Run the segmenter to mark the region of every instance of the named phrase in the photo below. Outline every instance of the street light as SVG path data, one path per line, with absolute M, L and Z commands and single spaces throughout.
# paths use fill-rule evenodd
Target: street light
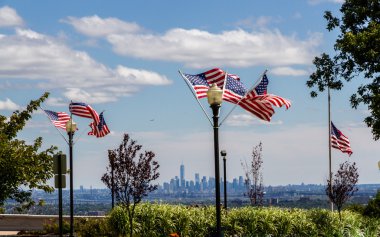
M 219 153 L 221 153 L 221 156 L 223 156 L 224 172 L 224 207 L 226 211 L 227 209 L 227 187 L 226 170 L 226 158 L 227 152 L 224 150 L 223 150 Z
M 219 141 L 218 130 L 219 126 L 218 122 L 219 116 L 219 110 L 222 102 L 222 98 L 223 92 L 216 84 L 212 84 L 212 85 L 207 92 L 208 103 L 209 103 L 213 113 L 213 120 L 214 140 L 214 144 L 215 166 L 215 187 L 216 205 L 215 203 L 216 209 L 216 236 L 221 237 L 221 219 L 220 196 L 220 184 L 219 161 Z
M 76 123 L 71 119 L 66 123 L 66 130 L 68 134 L 69 138 L 69 144 L 70 164 L 70 237 L 73 237 L 73 233 L 74 229 L 73 224 L 74 221 L 73 216 L 73 137 L 77 127 Z

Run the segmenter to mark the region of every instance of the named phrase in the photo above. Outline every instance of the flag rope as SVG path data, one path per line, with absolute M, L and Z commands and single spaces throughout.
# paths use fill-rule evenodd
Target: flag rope
M 204 108 L 197 97 L 194 92 L 194 89 L 190 86 L 188 81 L 186 77 L 185 77 L 181 71 L 182 70 L 178 70 L 178 71 L 184 80 L 186 84 L 190 90 L 197 101 L 198 103 L 205 115 L 208 119 L 212 127 L 213 125 L 213 124 L 210 118 L 206 112 Z

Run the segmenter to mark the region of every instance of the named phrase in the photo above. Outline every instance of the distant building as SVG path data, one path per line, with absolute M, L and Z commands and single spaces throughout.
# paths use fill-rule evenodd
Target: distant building
M 231 185 L 233 185 L 233 189 L 236 191 L 238 188 L 238 179 L 234 178 L 233 180 L 233 184 Z
M 208 190 L 207 189 L 207 180 L 206 176 L 203 176 L 202 179 L 202 186 L 201 184 L 202 191 Z
M 180 183 L 181 189 L 184 189 L 185 187 L 185 182 L 186 184 L 185 179 L 185 166 L 182 164 L 181 163 L 180 170 Z
M 243 188 L 244 186 L 244 181 L 243 176 L 239 176 L 239 185 L 238 183 L 239 187 L 239 188 Z

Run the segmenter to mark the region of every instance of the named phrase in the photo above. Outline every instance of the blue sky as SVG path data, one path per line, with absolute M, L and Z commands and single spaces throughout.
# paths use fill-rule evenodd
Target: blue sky
M 336 32 L 327 32 L 323 15 L 325 9 L 339 15 L 341 0 L 227 1 L 193 1 L 189 2 L 145 1 L 9 1 L 0 0 L 0 114 L 9 115 L 13 110 L 22 108 L 32 99 L 36 99 L 46 91 L 51 92 L 50 97 L 43 107 L 50 110 L 67 112 L 70 100 L 88 103 L 99 112 L 105 110 L 105 118 L 112 133 L 101 140 L 86 135 L 89 130 L 87 119 L 75 118 L 79 126 L 74 153 L 74 187 L 104 187 L 100 180 L 107 163 L 107 150 L 116 148 L 121 141 L 123 133 L 127 132 L 146 149 L 155 151 L 160 165 L 160 183 L 178 174 L 181 162 L 186 166 L 186 179 L 194 179 L 194 173 L 199 172 L 201 176 L 214 176 L 212 128 L 178 73 L 179 68 L 185 73 L 195 74 L 217 67 L 238 75 L 246 86 L 250 87 L 264 70 L 268 69 L 269 84 L 268 91 L 292 100 L 292 107 L 288 110 L 278 107 L 270 123 L 264 123 L 238 107 L 220 128 L 220 148 L 228 151 L 228 177 L 232 178 L 243 174 L 241 162 L 249 158 L 253 147 L 263 141 L 264 183 L 268 185 L 295 183 L 324 183 L 328 173 L 327 97 L 323 92 L 316 100 L 309 97 L 310 90 L 304 85 L 313 69 L 312 59 L 322 52 L 332 52 Z M 377 164 L 380 147 L 372 138 L 370 131 L 362 121 L 368 110 L 364 107 L 352 111 L 347 100 L 361 82 L 355 82 L 332 94 L 332 118 L 335 124 L 350 140 L 354 154 L 349 158 L 337 150 L 333 150 L 333 167 L 348 159 L 357 162 L 360 174 L 360 183 L 379 183 L 380 175 Z M 19 137 L 28 141 L 42 135 L 46 145 L 55 145 L 68 154 L 67 145 L 42 112 L 38 110 Z M 225 116 L 232 107 L 226 101 L 222 106 L 221 117 Z M 207 101 L 202 101 L 209 113 Z

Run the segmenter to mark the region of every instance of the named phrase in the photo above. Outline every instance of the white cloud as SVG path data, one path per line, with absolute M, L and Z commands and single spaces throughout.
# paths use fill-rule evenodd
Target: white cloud
M 8 98 L 4 101 L 0 101 L 0 110 L 20 110 L 21 108 L 21 107 Z
M 66 100 L 62 98 L 52 97 L 50 97 L 46 100 L 46 104 L 50 106 L 67 106 L 67 104 L 69 104 L 68 100 Z
M 260 28 L 264 29 L 264 28 L 268 27 L 269 24 L 273 23 L 277 23 L 281 21 L 281 19 L 277 17 L 278 18 L 271 16 L 260 16 L 258 17 L 249 17 L 245 19 L 243 19 L 235 23 L 236 26 L 241 27 L 247 29 L 253 29 Z
M 16 29 L 16 34 L 12 35 L 6 35 L 0 38 L 0 76 L 0 80 L 9 78 L 22 79 L 38 80 L 37 87 L 45 89 L 49 89 L 60 88 L 65 90 L 64 94 L 68 100 L 82 98 L 98 98 L 94 103 L 98 103 L 118 100 L 119 97 L 130 95 L 139 91 L 142 86 L 151 85 L 155 86 L 160 85 L 166 85 L 172 83 L 167 77 L 151 71 L 130 68 L 120 65 L 115 69 L 110 68 L 92 59 L 86 52 L 73 50 L 64 44 L 58 39 L 41 34 L 28 29 Z
M 229 118 L 226 120 L 226 124 L 230 126 L 238 127 L 242 126 L 259 125 L 280 125 L 284 123 L 281 120 L 277 121 L 273 121 L 269 122 L 261 120 L 257 118 L 252 115 L 245 113 L 247 114 L 241 114 L 233 115 Z
M 122 55 L 154 60 L 182 62 L 187 66 L 197 68 L 211 67 L 217 65 L 236 67 L 245 67 L 257 65 L 287 65 L 298 64 L 302 65 L 311 63 L 314 54 L 314 49 L 319 43 L 320 39 L 319 35 L 311 36 L 308 40 L 304 41 L 297 40 L 295 37 L 288 37 L 283 35 L 278 31 L 247 32 L 243 30 L 226 31 L 219 34 L 214 34 L 196 29 L 188 30 L 178 28 L 170 30 L 161 36 L 151 35 L 134 35 L 130 34 L 126 35 L 111 35 L 107 37 L 108 41 L 112 44 L 115 52 Z
M 20 26 L 23 25 L 23 21 L 22 19 L 17 13 L 14 9 L 7 6 L 3 6 L 5 7 L 0 8 L 0 27 Z
M 295 69 L 291 67 L 279 67 L 271 69 L 271 73 L 275 74 L 273 75 L 288 76 L 303 76 L 308 75 L 308 72 L 305 70 L 299 69 Z
M 73 17 L 69 17 L 66 19 L 60 21 L 73 25 L 76 30 L 82 34 L 94 37 L 104 37 L 111 34 L 118 34 L 138 32 L 142 30 L 136 23 L 131 23 L 122 21 L 116 18 L 101 18 L 95 14 L 94 16 L 79 18 Z
M 117 100 L 117 97 L 111 94 L 112 93 L 98 92 L 100 91 L 95 92 L 91 92 L 91 93 L 85 90 L 78 88 L 68 88 L 63 94 L 68 98 L 70 98 L 75 101 L 85 101 L 85 102 L 90 104 L 99 103 L 113 102 Z
M 320 44 L 321 34 L 317 33 L 311 34 L 308 39 L 302 40 L 293 35 L 290 36 L 284 35 L 278 30 L 270 30 L 262 29 L 259 31 L 248 32 L 241 29 L 221 32 L 222 33 L 213 33 L 196 29 L 187 29 L 177 28 L 171 29 L 163 34 L 152 34 L 139 31 L 140 27 L 137 26 L 135 31 L 120 30 L 123 23 L 128 24 L 133 24 L 114 19 L 117 23 L 106 21 L 110 18 L 93 20 L 90 24 L 86 24 L 89 17 L 79 18 L 75 18 L 75 22 L 72 18 L 66 22 L 72 25 L 79 32 L 88 36 L 104 36 L 105 38 L 113 47 L 114 52 L 121 55 L 145 59 L 177 62 L 184 63 L 187 67 L 200 68 L 216 66 L 247 67 L 257 65 L 287 66 L 288 65 L 307 65 L 311 63 L 316 51 L 316 47 Z M 264 26 L 272 19 L 268 17 L 259 18 L 256 24 Z M 106 29 L 109 24 L 111 29 L 109 32 L 104 30 L 97 35 L 93 34 L 100 26 Z M 86 31 L 80 26 L 86 25 Z
M 164 76 L 162 76 L 157 73 L 144 70 L 141 70 L 129 68 L 122 66 L 119 65 L 116 70 L 118 74 L 124 78 L 126 82 L 128 82 L 132 84 L 143 85 L 164 85 L 171 84 L 171 81 L 169 80 Z
M 308 3 L 312 5 L 315 5 L 327 2 L 328 3 L 342 4 L 346 1 L 344 0 L 308 0 Z

